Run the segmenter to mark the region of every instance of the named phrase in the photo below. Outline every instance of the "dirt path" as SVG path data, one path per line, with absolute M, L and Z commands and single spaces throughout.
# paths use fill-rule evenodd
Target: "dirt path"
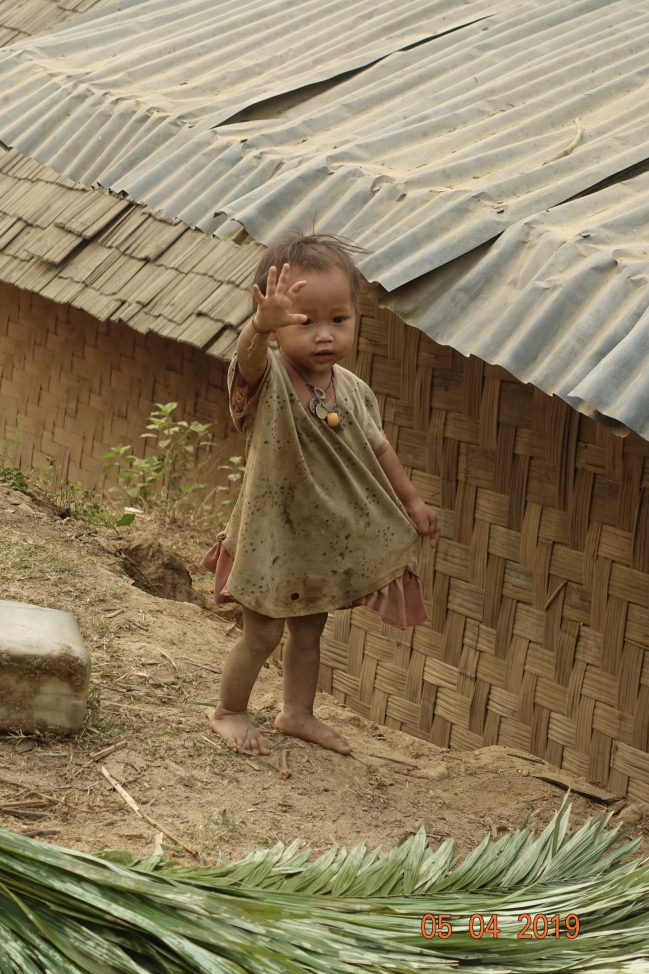
M 544 766 L 538 759 L 495 746 L 474 752 L 450 752 L 360 720 L 325 694 L 318 694 L 316 712 L 343 732 L 352 744 L 355 757 L 344 757 L 277 734 L 272 725 L 281 695 L 281 670 L 272 662 L 263 671 L 252 700 L 253 718 L 274 741 L 272 755 L 252 761 L 230 754 L 208 730 L 206 711 L 216 700 L 220 668 L 238 631 L 214 609 L 160 599 L 140 591 L 123 580 L 98 536 L 84 531 L 77 522 L 60 520 L 38 510 L 29 500 L 0 486 L 0 599 L 26 601 L 74 612 L 94 661 L 90 704 L 84 729 L 75 739 L 0 736 L 0 826 L 22 832 L 38 832 L 45 840 L 86 851 L 120 847 L 145 855 L 152 851 L 155 831 L 128 808 L 101 774 L 102 763 L 154 820 L 200 852 L 201 861 L 212 864 L 222 856 L 237 859 L 259 845 L 302 838 L 319 853 L 334 843 L 390 846 L 423 823 L 433 843 L 453 834 L 457 853 L 463 855 L 486 835 L 515 827 L 528 812 L 539 826 L 547 823 L 564 796 L 562 790 L 533 776 Z M 580 824 L 603 807 L 577 795 L 573 799 L 573 824 Z M 182 861 L 190 861 L 188 854 L 169 843 L 169 850 Z M 6 806 L 21 799 L 31 801 L 17 810 Z M 97 759 L 98 753 L 115 746 L 115 750 Z

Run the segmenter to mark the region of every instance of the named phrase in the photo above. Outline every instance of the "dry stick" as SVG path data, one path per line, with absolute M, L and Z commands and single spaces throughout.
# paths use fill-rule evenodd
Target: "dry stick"
M 176 671 L 178 671 L 178 668 L 171 656 L 164 651 L 158 648 L 159 653 L 169 660 Z
M 4 810 L 16 808 L 19 809 L 37 809 L 49 806 L 52 802 L 40 801 L 36 801 L 26 800 L 28 801 L 4 802 L 0 805 L 0 810 Z
M 145 813 L 140 808 L 132 797 L 110 774 L 103 765 L 101 768 L 102 773 L 114 789 L 131 809 L 138 816 L 159 831 L 165 835 L 172 841 L 183 848 L 193 856 L 198 857 L 199 852 L 175 836 Z
M 244 763 L 255 771 L 263 770 L 251 760 L 242 752 L 234 752 L 227 748 L 222 748 L 219 744 L 203 735 L 198 735 L 201 739 L 209 744 L 222 753 L 228 753 L 242 758 Z
M 410 760 L 371 750 L 366 750 L 367 755 L 405 765 L 414 768 L 418 768 L 418 765 Z
M 218 750 L 222 752 L 225 750 L 219 744 L 203 735 L 199 735 L 200 738 Z
M 548 609 L 562 590 L 567 586 L 567 580 L 562 581 L 545 603 L 543 611 L 547 611 Z
M 88 762 L 72 772 L 73 776 L 84 770 L 100 759 L 107 756 L 112 753 L 125 746 L 128 742 L 124 740 L 116 744 L 105 748 L 95 753 Z
M 0 776 L 0 782 L 23 790 L 28 794 L 32 794 L 37 795 L 44 800 L 48 802 L 53 802 L 58 804 L 62 803 L 62 799 L 60 798 L 42 793 L 36 789 L 29 786 L 23 783 L 19 782 Z
M 188 662 L 192 665 L 199 668 L 203 669 L 215 674 L 220 675 L 222 671 L 220 669 L 216 669 L 194 661 L 188 658 L 184 657 L 178 657 L 182 660 Z
M 350 757 L 362 765 L 365 769 L 370 769 L 370 765 L 367 764 L 360 759 L 356 754 L 351 751 L 350 750 L 349 755 Z

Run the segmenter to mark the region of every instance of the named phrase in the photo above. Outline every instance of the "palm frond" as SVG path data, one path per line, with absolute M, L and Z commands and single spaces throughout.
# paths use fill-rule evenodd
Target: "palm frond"
M 334 847 L 315 860 L 300 841 L 254 851 L 242 860 L 209 868 L 182 868 L 164 861 L 161 848 L 143 860 L 117 853 L 96 857 L 47 845 L 0 829 L 0 974 L 268 974 L 444 974 L 460 967 L 465 974 L 582 971 L 645 973 L 649 968 L 649 863 L 632 858 L 640 844 L 618 828 L 608 829 L 610 813 L 599 815 L 574 832 L 569 831 L 570 808 L 564 804 L 540 836 L 527 824 L 495 840 L 487 836 L 461 864 L 454 858 L 451 838 L 432 850 L 423 829 L 389 851 L 368 851 L 362 842 L 350 850 Z M 561 935 L 519 940 L 522 913 L 561 918 Z M 421 936 L 422 915 L 450 915 L 453 933 L 447 940 Z M 497 915 L 498 936 L 471 937 L 470 917 Z M 581 929 L 575 940 L 566 938 L 564 920 L 569 914 L 578 915 Z

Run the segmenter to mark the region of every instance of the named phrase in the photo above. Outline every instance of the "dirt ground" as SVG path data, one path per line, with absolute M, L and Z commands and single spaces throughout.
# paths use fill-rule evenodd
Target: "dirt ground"
M 303 838 L 318 854 L 336 842 L 349 847 L 364 838 L 370 848 L 380 845 L 386 849 L 424 823 L 433 845 L 451 834 L 456 840 L 456 853 L 463 856 L 489 832 L 495 834 L 516 827 L 528 812 L 533 823 L 545 826 L 566 792 L 534 776 L 546 766 L 538 758 L 496 746 L 473 752 L 448 751 L 359 719 L 326 694 L 318 694 L 315 713 L 345 733 L 355 755 L 345 757 L 276 733 L 272 724 L 281 699 L 281 669 L 273 660 L 263 669 L 252 698 L 252 716 L 274 743 L 271 756 L 251 760 L 229 753 L 208 730 L 207 714 L 217 699 L 220 668 L 238 633 L 236 614 L 223 615 L 209 604 L 210 577 L 197 569 L 198 556 L 212 541 L 149 523 L 144 528 L 183 557 L 207 607 L 155 597 L 132 586 L 120 570 L 110 538 L 69 519 L 63 521 L 23 495 L 0 486 L 0 597 L 71 611 L 77 618 L 94 666 L 84 729 L 73 738 L 0 734 L 0 826 L 88 852 L 120 848 L 144 855 L 151 853 L 156 829 L 135 815 L 100 772 L 103 765 L 151 818 L 196 851 L 205 865 L 243 856 L 257 846 Z M 581 824 L 604 806 L 577 795 L 573 796 L 573 825 Z M 191 855 L 169 841 L 168 849 L 180 862 L 192 862 Z M 649 835 L 649 816 L 643 817 L 633 834 Z

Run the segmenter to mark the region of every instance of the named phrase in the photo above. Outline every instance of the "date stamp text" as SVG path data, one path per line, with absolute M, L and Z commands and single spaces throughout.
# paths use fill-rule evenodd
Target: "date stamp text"
M 558 913 L 551 917 L 544 914 L 535 914 L 521 913 L 518 918 L 521 928 L 517 935 L 517 939 L 524 940 L 543 939 L 547 937 L 575 939 L 579 933 L 580 925 L 578 915 L 568 914 L 563 921 Z M 435 937 L 445 940 L 453 935 L 452 914 L 427 914 L 422 917 L 421 930 L 423 937 L 429 940 Z M 497 938 L 500 932 L 498 924 L 498 915 L 485 916 L 476 913 L 471 916 L 469 923 L 469 931 L 474 940 L 486 936 Z

